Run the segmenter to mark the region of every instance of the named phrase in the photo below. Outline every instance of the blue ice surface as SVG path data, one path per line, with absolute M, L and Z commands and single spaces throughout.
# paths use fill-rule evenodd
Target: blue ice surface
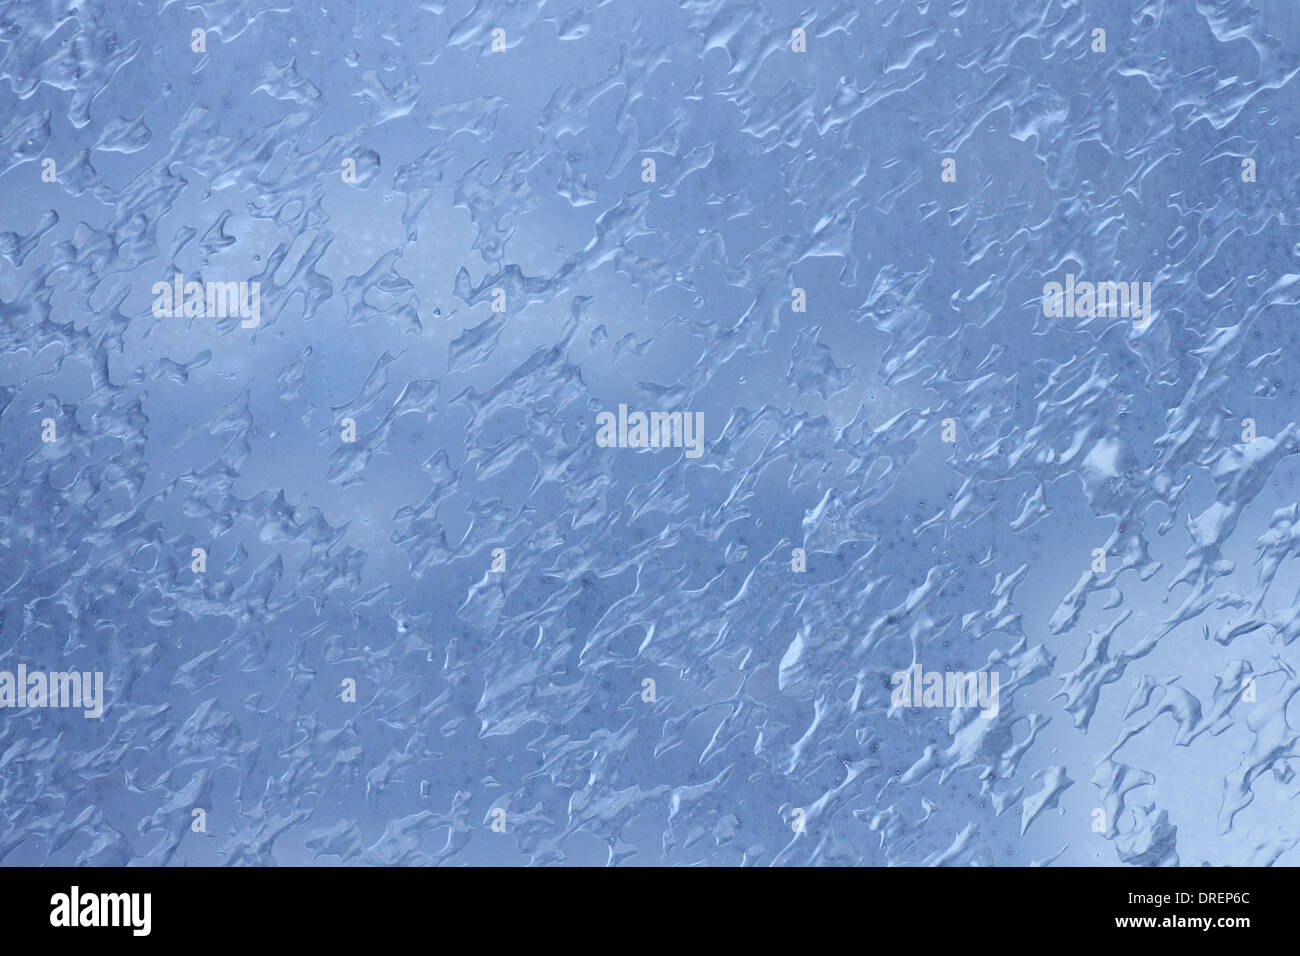
M 328 0 L 11 0 L 0 16 L 0 666 L 104 672 L 109 706 L 99 721 L 67 708 L 0 709 L 0 862 L 7 864 L 1295 864 L 1300 534 L 1297 381 L 1300 9 L 1292 0 L 890 0 L 883 2 Z M 177 274 L 202 282 L 258 282 L 260 325 L 208 315 L 155 316 L 153 285 Z M 598 419 L 618 409 L 703 414 L 703 453 L 598 444 Z M 1150 325 L 1118 315 L 1045 315 L 1044 287 L 1067 279 L 1151 284 Z M 997 673 L 999 708 L 896 706 L 892 675 L 917 665 L 927 674 Z

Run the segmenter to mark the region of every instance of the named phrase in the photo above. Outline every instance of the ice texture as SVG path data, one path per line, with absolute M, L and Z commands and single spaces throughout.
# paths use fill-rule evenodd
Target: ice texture
M 0 864 L 251 864 L 1172 865 L 1297 863 L 1300 736 L 1298 422 L 1300 8 L 1291 0 L 745 0 L 638 3 L 607 0 L 7 0 L 0 16 L 0 669 L 103 671 L 108 701 L 101 719 L 58 708 L 0 709 Z M 703 449 L 602 447 L 597 419 L 619 409 L 703 413 Z M 912 670 L 1000 676 L 997 711 L 897 705 L 890 675 Z M 1044 286 L 1065 279 L 1150 284 L 1150 320 L 1044 309 Z M 155 314 L 154 283 L 257 283 L 261 317 Z

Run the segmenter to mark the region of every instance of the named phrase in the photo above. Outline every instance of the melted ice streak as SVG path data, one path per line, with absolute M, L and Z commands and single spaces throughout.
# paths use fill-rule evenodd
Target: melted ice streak
M 1065 5 L 1020 2 L 785 5 L 693 0 L 643 16 L 634 5 L 471 1 L 312 6 L 272 2 L 161 3 L 146 25 L 118 4 L 19 0 L 0 11 L 0 166 L 10 200 L 0 222 L 0 664 L 105 670 L 109 710 L 94 723 L 49 710 L 0 714 L 0 860 L 10 863 L 459 863 L 972 864 L 1293 862 L 1300 832 L 1286 823 L 1298 744 L 1286 710 L 1295 693 L 1297 509 L 1295 177 L 1289 170 L 1300 44 L 1285 17 L 1234 2 Z M 705 456 L 596 447 L 594 415 L 618 405 L 705 413 Z M 148 288 L 179 271 L 198 281 L 259 281 L 263 321 L 153 318 Z M 1153 283 L 1153 322 L 1042 316 L 1041 288 L 1065 275 Z M 911 667 L 1001 675 L 999 712 L 891 708 L 890 677 Z M 1110 24 L 1107 54 L 1089 52 L 1093 22 Z M 941 158 L 958 159 L 958 182 L 940 182 Z M 208 29 L 206 55 L 188 49 L 193 28 Z M 57 160 L 58 184 L 40 182 L 43 157 Z M 1258 161 L 1258 182 L 1240 181 L 1244 156 Z M 208 810 L 208 833 L 190 830 L 194 807 Z M 58 442 L 39 441 L 43 418 L 57 421 Z

